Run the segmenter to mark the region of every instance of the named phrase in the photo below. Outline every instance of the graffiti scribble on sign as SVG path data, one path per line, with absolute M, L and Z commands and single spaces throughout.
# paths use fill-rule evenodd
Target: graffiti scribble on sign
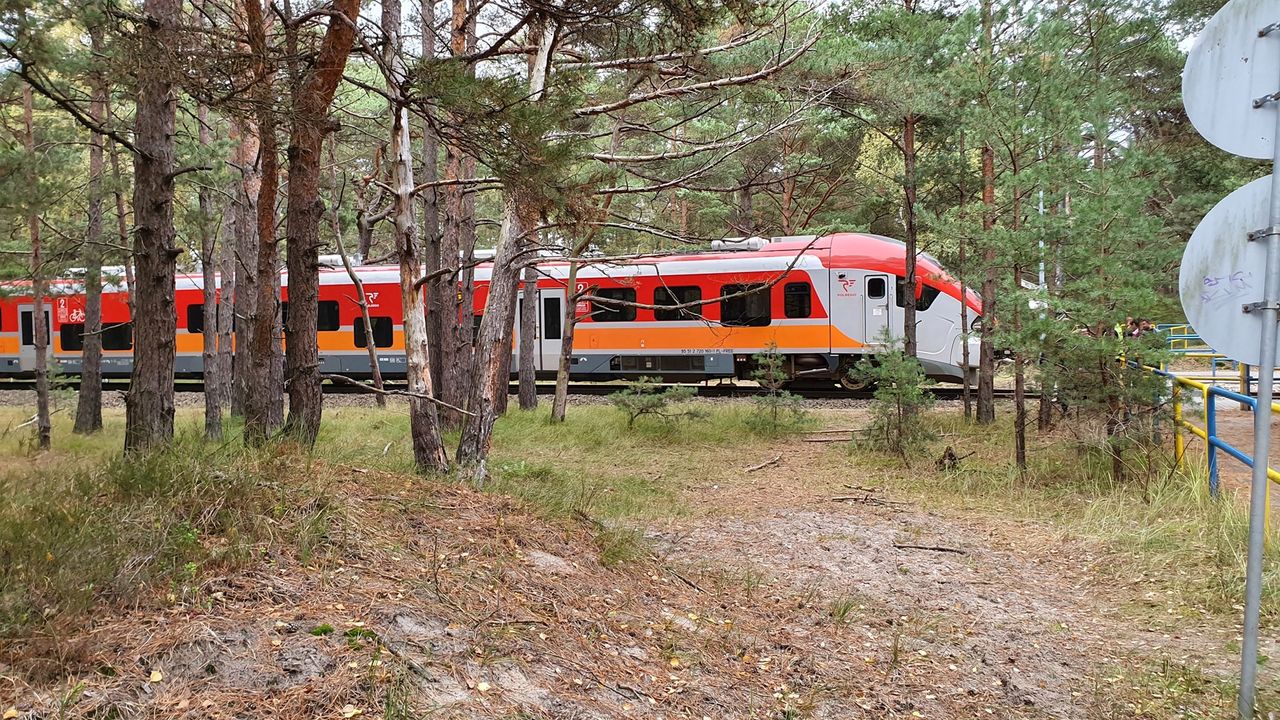
M 1201 297 L 1201 304 L 1215 307 L 1236 300 L 1243 294 L 1252 289 L 1252 283 L 1253 275 L 1252 271 L 1238 270 L 1226 275 L 1218 276 L 1204 276 L 1203 281 L 1203 287 Z

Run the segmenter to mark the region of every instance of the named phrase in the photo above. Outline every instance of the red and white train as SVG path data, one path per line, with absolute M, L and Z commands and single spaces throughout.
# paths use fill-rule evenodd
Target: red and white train
M 571 376 L 578 381 L 657 375 L 671 382 L 750 377 L 753 355 L 775 345 L 794 377 L 845 383 L 849 366 L 861 357 L 876 354 L 884 330 L 901 333 L 905 266 L 904 244 L 891 238 L 859 233 L 838 233 L 816 238 L 787 238 L 746 249 L 587 262 L 579 268 L 577 284 L 599 300 L 579 301 Z M 981 316 L 981 302 L 926 255 L 918 260 L 918 356 L 930 378 L 960 382 L 962 349 L 961 302 L 966 302 L 970 322 Z M 353 285 L 345 269 L 322 270 L 319 300 L 319 345 L 323 371 L 365 377 L 371 371 Z M 367 293 L 373 333 L 384 375 L 393 378 L 405 370 L 397 267 L 357 267 Z M 538 374 L 554 375 L 561 352 L 568 266 L 563 261 L 539 264 L 537 328 L 534 339 L 516 337 L 516 343 L 533 341 Z M 49 355 L 63 373 L 78 374 L 84 327 L 83 282 L 65 280 L 50 283 L 45 309 L 50 333 Z M 0 295 L 0 376 L 29 375 L 34 369 L 33 309 L 29 287 L 10 284 Z M 176 372 L 181 376 L 199 376 L 202 369 L 202 278 L 198 275 L 179 275 L 176 292 L 178 320 Z M 108 377 L 128 376 L 132 368 L 132 335 L 126 289 L 114 284 L 103 289 L 103 374 Z M 490 268 L 482 264 L 475 272 L 474 312 L 478 318 L 486 302 Z M 668 307 L 708 301 L 686 309 L 650 309 L 625 303 Z M 282 300 L 288 301 L 287 276 L 282 278 Z

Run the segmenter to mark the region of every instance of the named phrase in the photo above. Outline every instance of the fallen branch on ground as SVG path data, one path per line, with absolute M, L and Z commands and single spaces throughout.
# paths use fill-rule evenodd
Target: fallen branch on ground
M 961 549 L 942 546 L 933 546 L 909 544 L 900 544 L 896 543 L 892 546 L 897 549 L 912 549 L 951 553 L 966 555 L 967 551 Z
M 749 473 L 754 472 L 778 463 L 782 459 L 782 454 L 780 453 L 771 459 L 756 465 L 746 468 L 744 472 Z

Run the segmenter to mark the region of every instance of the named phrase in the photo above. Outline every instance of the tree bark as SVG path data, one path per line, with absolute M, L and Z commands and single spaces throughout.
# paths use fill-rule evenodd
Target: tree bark
M 32 205 L 27 218 L 30 246 L 30 269 L 32 280 L 32 324 L 35 358 L 35 369 L 37 404 L 36 423 L 36 436 L 39 449 L 48 451 L 51 446 L 51 430 L 47 350 L 49 339 L 49 328 L 44 319 L 45 311 L 44 296 L 46 291 L 44 275 L 39 215 L 36 208 Z M 33 93 L 30 85 L 23 84 L 23 100 L 24 142 L 28 160 L 30 187 L 35 187 L 38 181 L 37 172 L 35 133 L 33 118 Z
M 313 446 L 319 431 L 323 402 L 318 352 L 317 327 L 319 227 L 323 206 L 320 196 L 321 153 L 324 137 L 332 128 L 328 112 L 353 44 L 361 0 L 334 0 L 333 12 L 313 66 L 301 79 L 293 101 L 293 121 L 288 152 L 289 163 L 288 206 L 286 214 L 286 238 L 290 309 L 285 329 L 285 383 L 289 396 L 289 412 L 284 431 L 306 447 Z
M 103 232 L 104 192 L 104 135 L 91 132 L 89 155 L 88 202 L 85 260 L 86 268 L 84 279 L 85 295 L 84 337 L 82 346 L 80 382 L 73 433 L 92 434 L 102 429 L 102 375 L 101 371 L 102 349 L 101 333 Z M 91 74 L 92 88 L 90 116 L 97 123 L 105 123 L 107 90 L 105 78 L 100 72 Z M 97 52 L 101 46 L 101 31 L 90 30 L 91 48 Z
M 330 220 L 336 247 L 345 269 L 352 282 L 355 292 L 355 299 L 360 311 L 363 323 L 365 345 L 371 366 L 371 376 L 374 388 L 379 391 L 384 390 L 384 382 L 380 367 L 379 357 L 374 339 L 371 320 L 368 309 L 368 300 L 361 277 L 354 268 L 346 252 L 340 220 L 340 213 L 336 155 L 334 151 L 335 142 L 330 144 L 330 160 L 333 176 L 331 180 L 333 196 L 330 211 Z M 375 395 L 375 402 L 379 408 L 386 408 L 386 395 L 378 391 Z
M 200 255 L 202 275 L 203 312 L 204 326 L 202 330 L 202 364 L 204 384 L 205 422 L 205 436 L 211 440 L 220 440 L 222 436 L 221 401 L 221 387 L 223 380 L 217 361 L 218 311 L 217 265 L 216 250 L 217 233 L 213 227 L 213 208 L 209 188 L 201 184 L 197 193 L 199 215 Z M 212 141 L 207 106 L 200 102 L 197 107 L 198 140 L 202 148 L 208 148 Z
M 430 400 L 434 395 L 423 293 L 418 282 L 422 275 L 422 261 L 418 242 L 413 192 L 415 185 L 409 114 L 402 87 L 408 81 L 404 67 L 399 29 L 402 17 L 400 0 L 382 0 L 382 29 L 384 36 L 383 68 L 386 73 L 391 98 L 392 130 L 391 146 L 395 236 L 400 268 L 400 283 L 406 363 L 406 375 L 409 397 L 411 437 L 416 467 L 421 471 L 444 472 L 448 470 L 448 460 L 442 439 L 435 405 Z
M 520 319 L 519 388 L 518 393 L 519 405 L 522 410 L 535 410 L 538 405 L 536 389 L 536 370 L 535 366 L 538 343 L 536 324 L 539 301 L 537 287 L 538 272 L 535 264 L 530 264 L 525 268 L 523 282 L 523 303 L 521 307 Z
M 1015 338 L 1014 369 L 1015 463 L 1020 473 L 1025 473 L 1027 466 L 1027 447 L 1026 436 L 1027 414 L 1025 390 L 1025 356 L 1021 347 L 1022 309 L 1024 302 L 1021 298 L 1021 243 L 1014 246 L 1015 258 L 1012 269 L 1013 291 L 1012 316 L 1011 320 Z M 1018 233 L 1021 229 L 1021 191 L 1018 184 L 1018 175 L 1020 170 L 1015 143 L 1013 150 L 1013 157 L 1010 170 L 1012 202 L 1009 226 L 1016 240 Z
M 450 405 L 464 408 L 472 393 L 473 369 L 473 271 L 467 267 L 474 256 L 476 237 L 475 229 L 474 198 L 461 184 L 452 184 L 444 188 L 445 207 L 443 235 L 440 248 L 442 267 L 459 267 L 457 274 L 446 274 L 441 277 L 437 295 L 442 303 L 441 321 L 443 334 L 440 350 L 441 398 Z M 452 0 L 450 51 L 456 57 L 467 55 L 474 46 L 474 18 L 469 0 Z M 445 180 L 456 180 L 474 177 L 475 162 L 455 140 L 447 138 Z M 464 415 L 445 407 L 440 414 L 443 426 L 454 428 L 462 426 Z M 468 64 L 464 71 L 474 77 L 475 66 Z M 460 124 L 464 120 L 450 116 L 451 123 Z
M 520 238 L 525 266 L 523 274 L 524 289 L 522 310 L 520 315 L 519 378 L 519 404 L 522 410 L 535 410 L 538 404 L 536 389 L 536 357 L 540 344 L 537 331 L 537 317 L 539 302 L 537 286 L 538 274 L 536 265 L 538 216 L 524 208 L 518 208 L 527 213 L 521 219 L 521 225 L 526 229 Z M 539 38 L 538 50 L 529 60 L 529 81 L 530 99 L 535 102 L 542 100 L 557 32 L 556 24 L 544 18 L 530 30 Z
M 276 360 L 276 320 L 279 298 L 273 278 L 278 276 L 278 248 L 276 234 L 276 197 L 278 190 L 278 157 L 276 135 L 276 118 L 273 106 L 276 69 L 270 56 L 266 36 L 267 24 L 258 0 L 244 0 L 249 42 L 254 58 L 257 81 L 254 87 L 256 106 L 260 176 L 256 201 L 256 251 L 252 253 L 254 270 L 247 279 L 254 289 L 254 297 L 247 309 L 250 313 L 245 324 L 249 326 L 248 360 L 244 369 L 244 438 L 247 445 L 262 445 L 276 426 L 273 422 L 272 367 Z
M 135 114 L 134 196 L 133 203 L 135 226 L 133 252 L 137 285 L 134 291 L 134 366 L 126 402 L 125 451 L 139 451 L 169 443 L 174 431 L 174 375 L 176 323 L 175 286 L 176 234 L 174 224 L 175 97 L 170 79 L 176 49 L 174 40 L 182 5 L 181 0 L 145 0 L 142 11 L 149 21 L 139 25 L 140 43 Z
M 231 248 L 235 279 L 235 292 L 230 304 L 234 319 L 234 354 L 231 361 L 231 373 L 232 381 L 230 407 L 231 415 L 242 417 L 247 413 L 249 380 L 255 374 L 252 365 L 253 331 L 256 320 L 258 247 L 257 218 L 257 200 L 261 190 L 259 143 L 257 128 L 250 122 L 233 119 L 229 133 L 235 148 L 235 161 L 241 175 L 233 192 L 235 240 Z
M 220 240 L 218 259 L 219 284 L 216 322 L 217 326 L 215 363 L 220 381 L 217 389 L 219 407 L 229 407 L 232 395 L 233 375 L 233 359 L 232 328 L 236 287 L 235 257 L 237 237 L 236 231 L 237 195 L 238 183 L 231 183 L 227 189 L 227 195 L 234 199 L 224 211 L 219 230 Z
M 982 317 L 977 408 L 976 420 L 980 424 L 992 423 L 995 419 L 994 394 L 995 355 L 994 338 L 996 315 L 997 250 L 991 233 L 995 225 L 994 150 L 989 141 L 984 141 L 981 151 L 983 194 L 983 227 L 986 244 L 982 254 L 984 275 L 981 287 Z M 980 60 L 984 77 L 991 67 L 992 41 L 992 0 L 981 0 L 982 43 Z
M 958 241 L 958 270 L 961 287 L 961 307 L 960 312 L 961 334 L 961 343 L 962 395 L 964 416 L 967 421 L 973 418 L 972 390 L 970 380 L 971 359 L 969 337 L 970 323 L 968 303 L 968 286 L 966 281 L 967 263 L 966 242 L 963 236 Z
M 568 386 L 571 369 L 577 317 L 577 301 L 581 294 L 576 291 L 580 256 L 587 246 L 585 242 L 575 247 L 569 258 L 566 285 L 566 296 L 563 314 L 562 345 L 558 363 L 555 389 L 551 417 L 552 422 L 565 422 L 567 409 Z
M 484 315 L 476 342 L 475 358 L 477 377 L 468 410 L 474 414 L 468 417 L 460 440 L 457 458 L 459 464 L 470 468 L 474 482 L 479 486 L 487 475 L 485 463 L 491 444 L 493 427 L 499 412 L 499 393 L 506 395 L 509 383 L 503 356 L 510 358 L 512 335 L 514 329 L 516 298 L 520 274 L 517 259 L 521 249 L 520 205 L 512 188 L 506 188 L 503 194 L 503 220 L 494 260 Z
M 994 391 L 995 356 L 994 337 L 996 314 L 997 260 L 998 256 L 992 235 L 994 224 L 994 150 L 989 146 L 983 146 L 982 151 L 983 200 L 984 209 L 983 228 L 988 241 L 983 253 L 984 275 L 981 287 L 981 296 L 983 317 L 980 334 L 981 340 L 980 351 L 977 408 L 976 421 L 981 424 L 993 423 L 995 419 Z
M 917 190 L 917 161 L 916 132 L 917 116 L 909 113 L 903 119 L 903 137 L 904 181 L 903 185 L 904 197 L 905 255 L 905 287 L 902 294 L 904 315 L 903 342 L 904 352 L 911 357 L 917 356 L 916 297 L 917 277 L 917 223 L 916 212 Z
M 452 324 L 446 324 L 448 317 L 445 309 L 448 296 L 444 292 L 453 280 L 446 276 L 439 280 L 428 283 L 426 290 L 428 344 L 433 385 L 438 391 L 442 383 L 442 358 L 441 348 Z M 440 236 L 439 205 L 440 192 L 434 187 L 428 187 L 419 194 L 423 207 L 422 239 L 424 271 L 435 278 L 445 265 Z M 423 185 L 439 181 L 439 141 L 428 115 L 432 110 L 428 107 L 420 110 L 423 115 L 421 160 L 422 174 L 420 180 Z M 422 58 L 435 58 L 437 50 L 435 40 L 435 1 L 423 0 L 420 4 L 420 53 Z
M 132 318 L 134 303 L 134 290 L 135 280 L 132 270 L 132 245 L 128 228 L 129 223 L 124 191 L 125 183 L 114 141 L 108 139 L 106 143 L 107 153 L 111 167 L 115 207 L 117 236 L 123 255 L 121 262 L 124 268 L 124 276 L 127 304 Z M 106 115 L 110 115 L 108 102 Z

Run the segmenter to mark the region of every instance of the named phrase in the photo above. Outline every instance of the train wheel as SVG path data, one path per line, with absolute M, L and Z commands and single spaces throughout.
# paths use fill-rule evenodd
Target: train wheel
M 855 373 L 856 360 L 852 358 L 846 358 L 840 365 L 838 370 L 836 382 L 842 389 L 852 392 L 866 392 L 874 389 L 874 383 L 858 377 Z
M 873 382 L 859 379 L 847 373 L 841 375 L 838 381 L 839 386 L 843 389 L 852 392 L 860 392 L 873 390 L 875 386 Z

